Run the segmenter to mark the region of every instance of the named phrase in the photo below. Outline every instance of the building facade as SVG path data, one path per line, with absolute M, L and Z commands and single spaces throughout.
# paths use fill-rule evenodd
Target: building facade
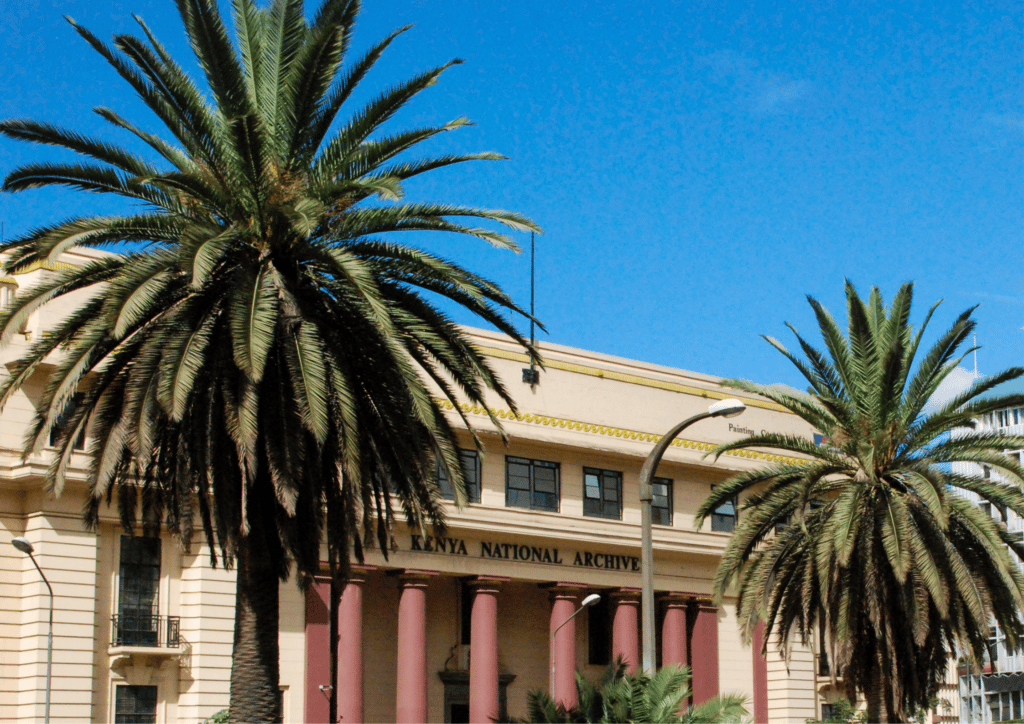
M 727 390 L 713 377 L 545 343 L 539 384 L 520 383 L 528 357 L 499 334 L 473 330 L 473 338 L 513 391 L 520 415 L 493 403 L 511 442 L 506 446 L 482 409 L 465 408 L 483 440 L 482 452 L 463 439 L 470 503 L 462 510 L 449 506 L 447 535 L 437 537 L 396 525 L 389 551 L 370 550 L 344 592 L 339 620 L 339 680 L 330 682 L 326 580 L 302 592 L 293 581 L 280 586 L 281 683 L 288 722 L 326 722 L 330 687 L 338 687 L 341 722 L 489 720 L 492 715 L 525 716 L 528 691 L 554 687 L 559 700 L 571 701 L 574 669 L 595 680 L 616 655 L 632 666 L 639 664 L 640 536 L 639 471 L 660 433 L 725 396 L 742 398 L 748 408 L 740 418 L 703 420 L 672 445 L 657 473 L 654 518 L 658 661 L 690 664 L 697 702 L 720 692 L 742 694 L 756 722 L 799 722 L 821 716 L 839 696 L 812 647 L 795 651 L 788 662 L 741 641 L 732 598 L 713 604 L 710 587 L 740 503 L 723 506 L 697 531 L 693 513 L 713 486 L 737 472 L 783 459 L 768 451 L 705 456 L 714 445 L 764 430 L 811 436 L 803 421 L 766 400 Z M 88 434 L 73 459 L 74 476 L 58 500 L 47 494 L 41 483 L 51 454 L 46 448 L 21 459 L 22 438 L 45 380 L 45 369 L 3 409 L 0 427 L 0 721 L 42 720 L 45 698 L 49 597 L 30 559 L 9 544 L 14 536 L 26 536 L 54 589 L 52 721 L 198 722 L 227 706 L 234 613 L 233 572 L 211 568 L 204 542 L 183 550 L 175 539 L 125 536 L 113 511 L 107 511 L 97 532 L 82 525 Z M 42 308 L 1 352 L 0 376 L 34 335 L 44 335 L 72 299 Z M 1 283 L 13 294 L 49 270 L 41 268 Z M 552 634 L 594 592 L 601 600 Z M 68 252 L 63 263 L 83 263 L 96 252 Z
M 999 628 L 993 623 L 990 630 L 989 655 L 980 672 L 972 671 L 966 666 L 959 667 L 960 721 L 975 724 L 983 724 L 1024 718 L 1024 652 L 1009 649 Z M 977 432 L 994 432 L 1016 436 L 1024 435 L 1024 406 L 1000 410 L 983 415 L 977 422 Z M 973 501 L 1020 539 L 1024 540 L 1024 520 L 1013 511 L 993 509 L 990 503 L 981 501 L 977 494 L 961 491 L 962 496 Z M 996 469 L 971 463 L 958 463 L 954 470 L 966 474 L 981 474 L 984 478 L 999 481 L 1003 478 Z M 1005 454 L 1021 462 L 1023 450 L 1006 450 Z

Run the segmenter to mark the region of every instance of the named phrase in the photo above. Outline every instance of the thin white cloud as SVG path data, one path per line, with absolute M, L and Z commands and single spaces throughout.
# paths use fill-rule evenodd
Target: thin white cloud
M 728 50 L 714 53 L 703 58 L 701 63 L 709 68 L 713 79 L 725 85 L 732 85 L 739 101 L 751 111 L 761 114 L 774 114 L 783 113 L 798 107 L 800 101 L 813 95 L 814 85 L 810 80 L 796 78 L 786 73 L 759 68 L 754 61 Z

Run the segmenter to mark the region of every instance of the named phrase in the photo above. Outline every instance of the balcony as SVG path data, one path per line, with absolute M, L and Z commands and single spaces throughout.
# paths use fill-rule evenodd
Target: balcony
M 130 613 L 122 613 L 111 616 L 111 647 L 179 648 L 180 644 L 179 628 L 181 619 L 176 616 L 159 616 Z

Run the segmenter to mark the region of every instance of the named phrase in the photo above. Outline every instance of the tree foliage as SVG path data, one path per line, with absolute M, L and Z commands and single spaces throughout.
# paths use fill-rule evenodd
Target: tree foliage
M 274 0 L 264 9 L 251 0 L 233 0 L 234 44 L 214 0 L 175 0 L 206 87 L 188 75 L 138 17 L 140 35 L 117 35 L 110 45 L 69 19 L 74 28 L 135 92 L 162 127 L 153 132 L 102 106 L 95 112 L 146 151 L 141 153 L 49 123 L 20 119 L 0 122 L 0 132 L 11 138 L 58 147 L 78 155 L 78 160 L 26 164 L 8 173 L 3 188 L 10 192 L 54 186 L 119 197 L 132 205 L 130 214 L 67 218 L 5 242 L 1 249 L 7 274 L 53 264 L 71 247 L 131 249 L 49 274 L 0 317 L 0 332 L 7 341 L 40 306 L 64 296 L 83 300 L 49 334 L 34 340 L 0 388 L 0 405 L 38 373 L 47 377 L 24 448 L 26 455 L 43 447 L 53 430 L 59 437 L 47 479 L 48 489 L 59 496 L 65 485 L 76 439 L 88 427 L 90 443 L 88 523 L 98 525 L 102 502 L 116 500 L 124 527 L 152 532 L 164 522 L 187 545 L 200 525 L 214 560 L 238 565 L 239 597 L 230 711 L 233 720 L 277 720 L 281 715 L 277 676 L 277 585 L 295 564 L 303 581 L 320 571 L 321 544 L 326 543 L 332 575 L 343 579 L 350 556 L 361 558 L 366 543 L 387 550 L 392 521 L 401 513 L 415 529 L 443 522 L 433 465 L 443 465 L 459 503 L 466 501 L 454 430 L 442 403 L 486 405 L 488 390 L 516 408 L 495 373 L 461 330 L 434 305 L 439 297 L 461 306 L 528 347 L 503 313 L 522 311 L 498 286 L 455 263 L 394 239 L 399 232 L 448 232 L 474 237 L 501 248 L 515 249 L 514 241 L 494 229 L 535 230 L 534 224 L 518 213 L 403 200 L 403 182 L 436 169 L 503 157 L 488 153 L 409 158 L 407 153 L 427 140 L 469 124 L 463 117 L 439 125 L 385 133 L 383 125 L 459 60 L 423 72 L 351 110 L 350 97 L 403 27 L 354 60 L 348 58 L 359 1 L 325 0 L 309 20 L 301 0 Z
M 695 707 L 686 707 L 687 700 L 693 695 L 689 687 L 690 673 L 687 667 L 665 666 L 651 678 L 639 671 L 627 674 L 626 667 L 621 658 L 609 665 L 600 683 L 596 684 L 585 679 L 577 672 L 577 705 L 567 709 L 562 703 L 555 703 L 544 691 L 534 690 L 528 693 L 527 718 L 517 721 L 526 722 L 602 723 L 629 722 L 640 724 L 721 724 L 725 722 L 738 722 L 746 712 L 743 698 L 732 694 L 715 697 Z
M 1024 468 L 1002 450 L 1024 447 L 1024 437 L 975 431 L 975 419 L 988 412 L 1024 403 L 1024 395 L 985 397 L 995 386 L 1024 374 L 1021 367 L 975 381 L 968 389 L 931 412 L 927 406 L 942 382 L 972 350 L 961 352 L 975 326 L 969 308 L 917 359 L 926 326 L 938 305 L 933 306 L 916 332 L 910 322 L 912 284 L 903 285 L 887 309 L 877 287 L 866 301 L 847 283 L 848 321 L 845 333 L 818 301 L 810 298 L 826 348 L 818 350 L 796 333 L 802 357 L 772 338 L 765 338 L 797 367 L 810 385 L 806 394 L 734 380 L 726 384 L 759 394 L 793 412 L 828 439 L 822 444 L 797 436 L 763 432 L 716 448 L 714 455 L 737 449 L 766 448 L 791 452 L 805 459 L 741 473 L 716 488 L 697 512 L 697 525 L 724 501 L 746 491 L 740 520 L 725 552 L 714 584 L 718 597 L 739 584 L 738 617 L 748 639 L 759 621 L 767 621 L 766 646 L 774 639 L 785 653 L 795 639 L 811 645 L 818 630 L 823 631 L 833 676 L 843 678 L 851 698 L 858 690 L 867 698 L 869 721 L 903 721 L 911 712 L 927 706 L 946 670 L 951 651 L 967 652 L 982 660 L 992 620 L 1003 629 L 1011 648 L 1021 643 L 1024 581 L 1017 562 L 1024 557 L 1024 545 L 960 491 L 972 493 L 1001 510 L 1024 515 Z M 963 461 L 999 471 L 1000 481 L 953 468 Z

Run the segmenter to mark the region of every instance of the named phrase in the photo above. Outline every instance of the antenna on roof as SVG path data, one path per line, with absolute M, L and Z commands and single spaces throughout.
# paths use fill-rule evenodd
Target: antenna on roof
M 530 367 L 522 369 L 522 376 L 523 382 L 531 385 L 531 388 L 539 384 L 540 378 L 539 372 L 536 368 L 536 359 L 533 350 L 535 343 L 535 234 L 531 231 L 530 282 L 530 342 L 531 346 L 530 357 Z

